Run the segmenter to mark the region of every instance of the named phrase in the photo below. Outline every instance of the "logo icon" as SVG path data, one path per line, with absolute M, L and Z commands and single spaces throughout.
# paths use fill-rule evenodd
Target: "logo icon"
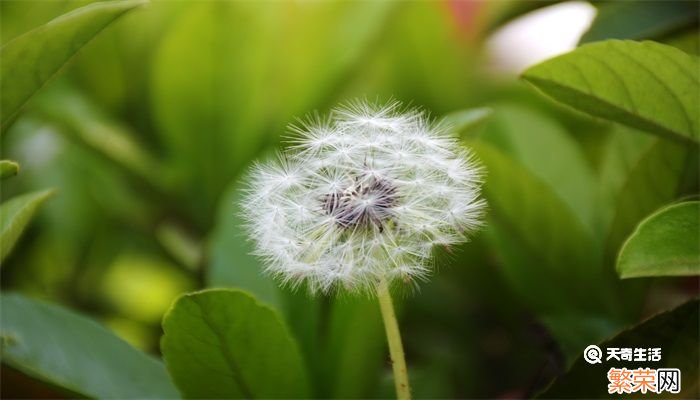
M 594 345 L 590 345 L 585 348 L 583 355 L 584 355 L 584 360 L 590 364 L 602 363 L 603 352 L 598 346 Z

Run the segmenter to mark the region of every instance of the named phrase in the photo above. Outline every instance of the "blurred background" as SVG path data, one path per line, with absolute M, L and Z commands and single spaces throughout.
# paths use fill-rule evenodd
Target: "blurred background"
M 21 174 L 2 183 L 2 201 L 24 192 L 48 188 L 56 190 L 2 267 L 1 288 L 59 303 L 92 316 L 139 349 L 158 354 L 161 316 L 180 293 L 206 287 L 239 287 L 280 311 L 299 341 L 314 378 L 316 395 L 323 397 L 391 397 L 392 383 L 378 307 L 372 300 L 343 295 L 338 298 L 310 298 L 303 290 L 292 294 L 263 275 L 244 238 L 236 215 L 239 179 L 251 162 L 283 146 L 286 126 L 312 111 L 326 113 L 339 103 L 359 97 L 381 102 L 393 99 L 424 108 L 433 118 L 458 117 L 476 107 L 488 117 L 456 133 L 475 151 L 488 170 L 485 194 L 490 206 L 487 226 L 470 243 L 439 255 L 434 277 L 397 299 L 415 397 L 509 398 L 533 395 L 569 366 L 581 350 L 660 310 L 670 308 L 698 294 L 697 278 L 619 280 L 613 264 L 620 245 L 644 215 L 684 195 L 697 193 L 697 151 L 560 107 L 517 78 L 527 66 L 575 48 L 579 42 L 611 38 L 654 39 L 698 55 L 698 14 L 695 2 L 632 2 L 604 3 L 536 1 L 325 2 L 321 1 L 153 1 L 121 18 L 99 34 L 29 103 L 1 139 L 0 158 L 19 161 Z M 2 43 L 90 1 L 1 1 L 0 30 Z M 64 394 L 3 365 L 3 397 L 60 397 Z

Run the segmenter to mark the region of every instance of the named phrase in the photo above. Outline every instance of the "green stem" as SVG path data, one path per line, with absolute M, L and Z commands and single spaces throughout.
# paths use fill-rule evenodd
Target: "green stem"
M 402 400 L 410 400 L 411 396 L 407 369 L 404 354 L 400 333 L 392 301 L 387 282 L 382 279 L 377 288 L 377 292 L 386 333 L 390 354 L 394 376 L 397 399 Z

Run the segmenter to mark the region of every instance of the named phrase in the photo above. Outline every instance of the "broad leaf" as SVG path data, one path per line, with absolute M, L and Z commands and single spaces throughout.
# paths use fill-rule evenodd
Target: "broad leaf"
M 8 178 L 17 175 L 19 172 L 19 164 L 13 161 L 9 160 L 0 160 L 0 180 Z
M 579 44 L 609 39 L 631 39 L 638 40 L 659 38 L 687 27 L 692 26 L 698 22 L 697 3 L 685 1 L 626 1 L 622 2 L 603 2 L 596 4 L 597 14 L 589 29 L 582 35 Z
M 30 375 L 88 397 L 133 399 L 156 398 L 175 398 L 179 394 L 171 382 L 162 363 L 132 347 L 102 326 L 89 319 L 57 305 L 34 301 L 17 294 L 1 294 L 0 301 L 2 308 L 0 330 L 3 362 Z
M 658 368 L 677 368 L 681 370 L 681 394 L 675 395 L 664 391 L 658 398 L 699 398 L 698 376 L 698 354 L 699 317 L 700 303 L 695 299 L 670 311 L 659 314 L 619 334 L 611 339 L 598 344 L 603 353 L 602 363 L 589 365 L 581 355 L 567 373 L 557 379 L 543 392 L 539 394 L 538 398 L 554 398 L 558 399 L 573 398 L 581 399 L 610 398 L 614 395 L 609 394 L 607 373 L 610 368 L 624 368 L 633 369 L 641 367 Z M 661 348 L 662 353 L 660 362 L 628 362 L 613 360 L 607 361 L 606 349 L 611 347 L 622 348 Z M 654 394 L 648 393 L 642 397 L 657 398 Z
M 640 221 L 655 210 L 683 195 L 693 193 L 697 190 L 697 167 L 698 154 L 697 150 L 660 138 L 642 135 L 638 131 L 618 126 L 612 133 L 603 151 L 600 181 L 604 203 L 602 208 L 606 237 L 605 254 L 606 260 L 614 261 L 624 240 L 629 236 Z
M 0 205 L 0 261 L 2 261 L 10 252 L 14 245 L 21 235 L 38 209 L 54 192 L 50 190 L 46 190 L 25 194 L 11 199 L 5 202 Z
M 524 167 L 491 145 L 481 142 L 470 143 L 488 171 L 488 178 L 485 183 L 485 195 L 489 204 L 489 225 L 485 232 L 500 261 L 505 278 L 518 295 L 540 316 L 570 356 L 584 348 L 587 342 L 601 340 L 609 331 L 610 327 L 616 327 L 627 317 L 611 305 L 628 302 L 616 288 L 616 276 L 602 267 L 600 252 L 594 237 L 550 186 L 538 179 Z M 572 319 L 562 318 L 573 312 L 588 319 L 603 321 L 592 328 L 584 330 L 572 328 Z
M 610 40 L 585 45 L 567 54 L 548 60 L 525 71 L 523 78 L 554 99 L 584 112 L 644 130 L 683 141 L 700 142 L 700 115 L 697 111 L 697 106 L 700 102 L 700 79 L 697 72 L 700 68 L 700 59 L 672 47 L 653 42 L 642 42 Z
M 2 78 L 2 88 L 0 98 L 0 107 L 2 111 L 0 123 L 4 132 L 8 123 L 26 102 L 49 80 L 58 73 L 62 66 L 71 59 L 73 55 L 96 35 L 111 23 L 128 11 L 147 2 L 143 0 L 128 0 L 124 1 L 108 1 L 94 3 L 70 12 L 8 42 L 0 50 L 0 74 Z
M 667 276 L 700 275 L 700 201 L 691 201 L 672 205 L 659 210 L 640 223 L 636 230 L 628 239 L 621 249 L 617 262 L 617 271 L 621 278 Z
M 155 56 L 152 83 L 155 118 L 162 140 L 182 181 L 183 192 L 199 207 L 192 211 L 200 218 L 209 219 L 222 190 L 239 168 L 245 165 L 267 144 L 276 142 L 289 123 L 311 111 L 323 106 L 338 93 L 348 79 L 348 75 L 381 30 L 393 5 L 387 2 L 366 3 L 340 2 L 288 2 L 283 5 L 263 2 L 192 2 L 188 3 L 166 33 Z
M 260 304 L 251 296 L 241 291 L 227 290 L 207 290 L 181 296 L 163 319 L 164 335 L 161 342 L 161 347 L 168 370 L 184 397 L 193 398 L 291 398 L 308 397 L 309 393 L 306 373 L 303 361 L 297 346 L 279 317 L 273 310 Z
M 487 127 L 480 138 L 494 146 L 524 167 L 532 176 L 546 184 L 568 207 L 570 211 L 589 232 L 597 232 L 599 228 L 599 218 L 596 204 L 598 199 L 594 174 L 580 148 L 563 127 L 550 118 L 532 109 L 502 103 L 496 107 Z M 543 151 L 543 149 L 556 149 L 556 151 Z

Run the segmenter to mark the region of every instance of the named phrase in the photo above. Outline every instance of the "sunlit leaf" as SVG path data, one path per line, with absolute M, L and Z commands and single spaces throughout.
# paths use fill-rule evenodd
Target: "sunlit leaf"
M 27 374 L 88 397 L 133 399 L 156 398 L 177 398 L 177 391 L 170 381 L 163 364 L 154 358 L 135 349 L 100 325 L 91 320 L 59 306 L 31 300 L 16 294 L 1 294 L 0 299 L 2 307 L 0 333 L 2 341 L 2 361 Z
M 608 39 L 632 39 L 636 40 L 649 39 L 656 39 L 684 28 L 698 23 L 697 4 L 686 1 L 624 1 L 622 2 L 601 2 L 596 4 L 597 14 L 588 30 L 584 33 L 579 42 L 580 44 Z
M 2 111 L 1 124 L 4 131 L 8 123 L 26 102 L 49 80 L 58 73 L 62 66 L 82 47 L 107 26 L 128 11 L 147 3 L 147 0 L 126 0 L 124 1 L 106 1 L 88 5 L 61 16 L 39 27 L 4 44 L 0 51 L 1 60 L 0 67 L 0 75 L 2 75 L 2 89 L 0 97 L 0 107 Z
M 443 117 L 441 121 L 451 127 L 455 135 L 464 135 L 475 130 L 475 129 L 483 124 L 493 113 L 492 109 L 483 107 L 485 108 L 477 108 L 458 111 L 450 113 Z
M 700 115 L 697 111 L 697 106 L 700 102 L 700 79 L 697 72 L 700 67 L 700 59 L 672 47 L 653 42 L 642 42 L 609 40 L 585 45 L 567 54 L 548 60 L 525 71 L 523 78 L 554 99 L 582 111 L 650 132 L 688 142 L 700 142 Z
M 25 194 L 6 201 L 0 205 L 0 261 L 4 259 L 10 252 L 40 206 L 53 194 L 53 190 L 46 190 Z
M 252 2 L 225 2 L 190 2 L 180 14 L 164 37 L 155 57 L 152 83 L 155 118 L 164 144 L 181 179 L 197 215 L 208 219 L 223 188 L 246 162 L 250 161 L 266 144 L 276 143 L 288 124 L 327 103 L 346 83 L 347 77 L 380 32 L 393 6 L 391 2 L 356 3 L 352 2 L 287 2 L 283 4 Z
M 692 201 L 672 205 L 659 210 L 642 221 L 621 249 L 617 262 L 617 271 L 621 278 L 660 276 L 700 275 L 700 202 Z
M 240 291 L 218 289 L 202 291 L 182 296 L 164 318 L 163 327 L 165 334 L 160 345 L 167 367 L 174 381 L 184 396 L 190 398 L 293 398 L 308 397 L 309 389 L 303 361 L 297 346 L 279 317 L 273 310 L 258 303 L 252 296 Z
M 698 339 L 700 322 L 698 317 L 700 308 L 699 302 L 694 300 L 680 306 L 671 311 L 661 313 L 619 334 L 611 339 L 598 344 L 603 352 L 602 363 L 589 364 L 580 356 L 567 373 L 560 377 L 536 397 L 543 398 L 563 399 L 567 398 L 608 399 L 613 396 L 608 391 L 609 380 L 607 373 L 610 368 L 622 368 L 635 369 L 640 367 L 659 368 L 678 368 L 681 372 L 681 392 L 676 395 L 666 392 L 657 396 L 653 393 L 648 393 L 643 397 L 658 398 L 696 398 L 700 395 L 698 381 Z M 629 362 L 613 360 L 607 361 L 607 348 L 621 348 L 661 348 L 661 362 Z
M 8 178 L 17 175 L 19 172 L 19 164 L 13 161 L 9 160 L 0 160 L 0 180 Z

